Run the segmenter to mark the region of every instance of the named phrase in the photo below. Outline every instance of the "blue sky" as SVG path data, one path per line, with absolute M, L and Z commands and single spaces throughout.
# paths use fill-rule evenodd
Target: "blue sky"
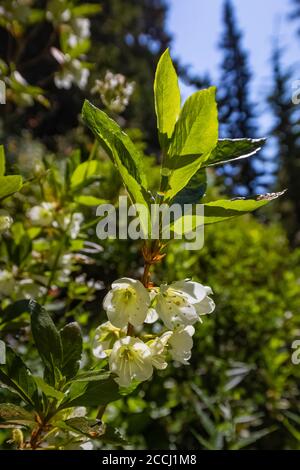
M 271 83 L 271 70 L 270 59 L 272 47 L 272 40 L 277 36 L 280 42 L 285 48 L 285 62 L 288 66 L 299 62 L 300 52 L 300 42 L 295 33 L 296 25 L 288 21 L 287 17 L 291 10 L 291 0 L 233 0 L 240 28 L 244 31 L 244 46 L 249 52 L 250 64 L 254 75 L 253 86 L 253 97 L 257 106 L 257 110 L 261 116 L 260 122 L 262 133 L 266 132 L 271 123 L 271 119 L 265 109 L 264 98 L 267 93 Z M 174 38 L 171 52 L 185 64 L 190 64 L 193 70 L 201 75 L 207 71 L 215 81 L 218 76 L 218 67 L 221 57 L 217 47 L 222 27 L 222 8 L 223 0 L 169 0 L 170 10 L 169 9 L 168 28 Z M 188 93 L 188 89 L 183 89 L 184 98 Z

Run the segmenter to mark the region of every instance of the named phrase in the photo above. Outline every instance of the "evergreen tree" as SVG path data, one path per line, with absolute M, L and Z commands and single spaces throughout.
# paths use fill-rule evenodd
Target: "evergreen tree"
M 276 45 L 272 54 L 273 76 L 273 88 L 269 97 L 269 102 L 275 119 L 272 133 L 277 143 L 277 153 L 279 156 L 278 174 L 277 183 L 278 188 L 287 188 L 287 195 L 277 204 L 292 242 L 300 243 L 300 134 L 299 125 L 300 105 L 296 106 L 291 98 L 292 92 L 292 69 L 284 70 L 282 64 L 282 57 L 283 51 Z
M 291 14 L 290 17 L 291 19 L 300 21 L 300 0 L 292 0 L 293 9 Z M 300 25 L 297 30 L 299 37 L 300 35 Z
M 223 10 L 223 15 L 224 29 L 219 46 L 223 54 L 223 59 L 221 65 L 221 74 L 219 84 L 219 98 L 220 132 L 222 138 L 255 138 L 257 134 L 255 122 L 254 107 L 250 97 L 251 74 L 248 61 L 248 54 L 243 48 L 242 40 L 243 36 L 237 24 L 234 8 L 231 0 L 225 0 Z M 259 174 L 255 164 L 255 159 L 243 159 L 233 165 L 227 165 L 224 167 L 223 174 L 225 178 L 226 191 L 240 195 L 246 195 L 254 192 L 257 184 L 256 178 L 260 175 Z

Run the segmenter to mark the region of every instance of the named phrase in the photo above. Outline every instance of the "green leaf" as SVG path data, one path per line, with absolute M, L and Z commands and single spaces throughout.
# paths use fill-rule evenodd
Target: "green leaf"
M 99 438 L 103 435 L 105 431 L 105 427 L 100 420 L 95 420 L 89 419 L 85 417 L 74 417 L 64 421 L 66 425 L 74 430 L 79 433 L 94 439 Z
M 21 189 L 22 185 L 22 177 L 18 175 L 11 175 L 7 176 L 0 176 L 0 199 L 3 199 L 9 196 L 10 196 Z
M 211 88 L 197 92 L 187 99 L 183 107 L 175 127 L 167 158 L 164 160 L 162 172 L 162 190 L 165 194 L 165 200 L 171 200 L 181 190 L 185 187 L 191 178 L 200 168 L 209 157 L 211 153 L 216 146 L 218 137 L 218 125 L 217 108 L 215 98 L 216 87 Z
M 266 139 L 232 139 L 234 140 L 226 139 L 220 139 L 218 142 L 216 147 L 211 154 L 208 160 L 206 161 L 205 166 L 211 166 L 223 164 L 228 162 L 245 158 L 252 156 L 259 152 L 266 141 Z
M 270 202 L 281 196 L 284 192 L 274 193 L 264 195 L 260 195 L 253 198 L 245 199 L 247 198 L 239 198 L 231 200 L 222 200 L 210 202 L 204 205 L 204 210 L 205 224 L 215 223 L 235 217 L 243 215 L 247 213 L 252 212 L 264 206 Z
M 102 7 L 103 6 L 90 3 L 86 3 L 86 4 L 73 7 L 72 10 L 72 16 L 75 17 L 82 17 L 94 15 L 102 11 Z
M 9 403 L 2 403 L 0 406 L 0 423 L 4 422 L 7 424 L 18 424 L 23 425 L 32 426 L 36 425 L 35 416 L 34 414 L 17 405 Z
M 109 203 L 109 201 L 103 199 L 88 195 L 80 195 L 82 196 L 75 197 L 75 202 L 82 205 L 87 206 L 96 206 Z
M 35 301 L 31 300 L 29 305 L 31 313 L 31 324 L 32 334 L 40 356 L 43 361 L 46 368 L 55 377 L 55 366 L 59 369 L 61 368 L 62 360 L 62 345 L 60 336 L 49 314 L 39 305 Z
M 4 146 L 2 145 L 0 145 L 0 176 L 4 176 L 5 174 L 5 159 Z
M 176 203 L 182 206 L 185 204 L 194 204 L 198 203 L 205 194 L 207 187 L 207 178 L 205 169 L 202 169 L 195 173 L 192 177 L 186 186 L 177 194 L 173 200 L 174 205 Z
M 65 395 L 64 393 L 56 389 L 48 384 L 40 377 L 35 376 L 34 379 L 39 389 L 40 390 L 48 397 L 55 398 L 55 399 L 60 401 L 64 399 Z
M 170 56 L 169 49 L 167 49 L 162 55 L 157 66 L 154 84 L 155 109 L 157 117 L 157 127 L 162 138 L 167 137 L 167 139 L 171 138 L 177 120 L 180 112 L 181 100 L 178 82 L 178 78 Z
M 196 92 L 187 99 L 182 109 L 178 120 L 176 124 L 169 151 L 170 157 L 177 156 L 200 155 L 202 162 L 206 160 L 213 149 L 216 147 L 218 135 L 218 121 L 216 99 L 215 101 L 216 90 L 215 86 L 210 88 Z
M 59 407 L 63 409 L 75 406 L 98 406 L 105 405 L 120 398 L 116 382 L 107 373 L 102 380 L 85 382 L 74 382 L 71 386 L 67 397 L 64 403 Z
M 86 186 L 95 180 L 94 178 L 98 176 L 101 171 L 100 164 L 97 160 L 86 161 L 86 162 L 82 163 L 76 168 L 71 177 L 71 186 L 72 190 L 78 187 L 82 187 Z
M 61 370 L 63 375 L 68 379 L 75 376 L 79 369 L 82 352 L 83 344 L 81 332 L 79 325 L 75 322 L 70 323 L 63 328 L 60 333 L 63 351 L 63 357 Z
M 103 370 L 103 369 L 107 364 L 107 360 L 103 360 L 103 366 L 102 368 L 94 369 L 86 371 L 80 371 L 71 381 L 72 383 L 77 382 L 81 382 L 96 381 L 103 380 L 109 378 L 110 374 L 109 372 Z
M 9 387 L 13 390 L 26 402 L 33 406 L 38 404 L 37 389 L 34 379 L 29 370 L 20 357 L 8 346 L 6 349 L 6 363 L 0 366 L 0 381 Z
M 172 233 L 184 233 L 183 227 L 187 227 L 191 230 L 194 230 L 201 225 L 206 225 L 225 221 L 235 217 L 241 216 L 254 211 L 264 206 L 273 200 L 281 196 L 284 192 L 255 196 L 257 197 L 250 199 L 240 198 L 229 200 L 222 200 L 214 201 L 204 204 L 204 216 L 191 214 L 183 216 L 175 221 L 171 226 Z
M 22 314 L 30 311 L 29 308 L 29 303 L 30 301 L 26 299 L 22 299 L 15 302 L 6 307 L 1 314 L 0 321 L 0 325 L 11 321 L 17 318 L 22 315 Z
M 126 133 L 122 131 L 118 124 L 111 119 L 103 112 L 86 100 L 83 107 L 82 114 L 84 121 L 100 141 L 103 147 L 108 153 L 119 172 L 126 188 L 133 202 L 148 207 L 147 180 L 142 168 L 142 156 L 129 137 Z

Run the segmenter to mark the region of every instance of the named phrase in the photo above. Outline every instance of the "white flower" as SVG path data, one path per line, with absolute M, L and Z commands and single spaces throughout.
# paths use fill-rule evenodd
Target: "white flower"
M 170 353 L 173 359 L 185 365 L 189 364 L 188 361 L 191 356 L 191 350 L 193 346 L 193 341 L 192 337 L 195 331 L 193 326 L 190 325 L 185 327 L 180 327 L 174 331 L 172 335 L 169 337 L 168 342 L 171 347 L 170 349 Z
M 210 288 L 202 285 L 199 283 L 188 280 L 186 281 L 179 281 L 175 282 L 170 285 L 163 285 L 160 287 L 160 291 L 156 298 L 155 310 L 167 328 L 172 329 L 179 326 L 191 325 L 200 320 L 200 315 L 211 313 L 214 309 L 215 305 L 212 299 L 207 296 L 212 293 Z
M 51 50 L 52 54 L 62 67 L 61 70 L 56 73 L 54 78 L 55 84 L 58 88 L 63 89 L 70 89 L 73 84 L 77 85 L 80 89 L 84 89 L 87 84 L 90 72 L 78 59 L 73 59 L 67 54 L 61 54 L 57 49 L 53 48 Z
M 98 327 L 96 330 L 95 335 L 93 346 L 93 354 L 97 357 L 101 359 L 107 357 L 109 349 L 110 351 L 114 344 L 121 336 L 125 336 L 125 332 L 120 329 L 113 326 L 110 322 L 106 322 Z
M 3 210 L 0 210 L 0 233 L 2 233 L 8 230 L 12 224 L 13 223 L 13 219 L 12 218 L 7 211 Z
M 79 213 L 73 213 L 71 223 L 69 229 L 71 238 L 74 239 L 76 239 L 79 234 L 81 225 L 84 219 L 83 214 Z
M 149 308 L 146 318 L 144 322 L 148 324 L 152 324 L 156 322 L 158 319 L 159 318 L 157 313 L 155 309 L 153 308 Z
M 75 33 L 79 38 L 79 40 L 85 39 L 90 37 L 90 20 L 86 18 L 75 18 L 72 23 L 72 27 Z
M 78 236 L 80 232 L 82 222 L 83 222 L 84 218 L 82 213 L 76 212 L 76 213 L 64 215 L 65 214 L 60 214 L 57 221 L 54 221 L 53 226 L 58 227 L 59 227 L 65 231 L 67 231 L 71 238 L 72 239 L 76 239 Z
M 108 292 L 103 302 L 103 306 L 111 323 L 115 326 L 122 328 L 126 326 L 129 323 L 136 327 L 142 325 L 146 317 L 150 301 L 150 297 L 147 290 L 140 281 L 128 278 L 123 278 L 116 281 L 112 284 L 112 290 Z
M 135 87 L 135 83 L 127 81 L 125 76 L 121 74 L 114 74 L 108 70 L 103 80 L 96 80 L 95 85 L 92 90 L 93 94 L 99 93 L 102 100 L 106 107 L 113 111 L 120 113 L 124 111 L 128 104 Z
M 117 376 L 116 382 L 122 387 L 128 387 L 133 380 L 142 381 L 148 380 L 153 375 L 152 357 L 151 350 L 144 342 L 137 338 L 127 336 L 115 342 L 114 346 L 111 352 L 109 360 L 109 365 L 111 372 L 115 373 Z
M 53 215 L 54 205 L 50 203 L 43 202 L 41 205 L 32 207 L 27 213 L 27 215 L 31 221 L 33 225 L 48 226 L 50 225 L 53 219 Z
M 155 339 L 148 342 L 147 343 L 152 355 L 152 365 L 156 368 L 160 370 L 162 370 L 166 368 L 168 364 L 167 364 L 166 360 L 165 349 L 169 339 L 173 333 L 171 332 L 166 332 L 160 337 L 155 338 Z

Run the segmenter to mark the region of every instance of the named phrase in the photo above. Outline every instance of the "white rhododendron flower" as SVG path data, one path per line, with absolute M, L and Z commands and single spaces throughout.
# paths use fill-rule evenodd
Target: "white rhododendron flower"
M 139 339 L 131 336 L 127 336 L 116 341 L 111 352 L 109 359 L 109 367 L 111 371 L 117 375 L 116 382 L 122 387 L 128 387 L 133 380 L 142 381 L 148 380 L 153 374 L 152 356 L 150 348 L 145 343 Z
M 157 313 L 155 309 L 153 308 L 149 308 L 147 315 L 144 322 L 147 324 L 152 324 L 156 322 L 159 318 Z
M 152 355 L 152 363 L 154 367 L 160 370 L 162 370 L 166 368 L 168 364 L 167 365 L 166 358 L 166 351 L 165 351 L 168 341 L 172 334 L 172 332 L 166 332 L 160 337 L 155 338 L 155 339 L 148 342 L 147 343 Z
M 162 285 L 156 299 L 155 309 L 158 315 L 164 323 L 167 328 L 172 329 L 179 326 L 193 325 L 195 323 L 200 320 L 200 315 L 211 313 L 214 309 L 215 305 L 212 299 L 207 296 L 212 293 L 211 289 L 197 282 L 187 280 L 185 281 L 179 281 L 175 282 L 170 285 Z
M 188 361 L 191 356 L 191 352 L 193 345 L 193 341 L 192 337 L 195 332 L 195 330 L 193 326 L 190 325 L 185 327 L 180 327 L 174 331 L 171 335 L 168 340 L 168 344 L 170 345 L 170 353 L 173 359 L 185 365 L 189 365 Z
M 215 308 L 215 303 L 211 297 L 208 296 L 213 294 L 213 293 L 212 289 L 208 286 L 204 286 L 204 287 L 206 291 L 206 296 L 203 300 L 196 304 L 197 311 L 200 315 L 204 315 L 209 314 L 213 312 Z M 201 317 L 200 320 L 202 322 Z
M 48 226 L 50 225 L 53 219 L 54 204 L 50 203 L 43 202 L 41 205 L 32 207 L 27 213 L 27 215 L 31 221 L 33 225 Z
M 109 322 L 106 322 L 98 327 L 96 330 L 95 335 L 93 346 L 93 354 L 97 357 L 101 359 L 105 358 L 108 354 L 108 350 L 111 350 L 114 344 L 123 334 L 124 337 L 126 332 L 114 326 Z
M 108 318 L 113 325 L 121 328 L 126 327 L 129 323 L 136 327 L 137 327 L 143 324 L 147 315 L 149 304 L 150 306 L 150 297 L 147 290 L 140 281 L 128 278 L 123 278 L 116 281 L 112 284 L 112 290 L 108 292 L 104 300 L 103 305 L 107 313 Z
M 98 327 L 96 331 L 93 347 L 94 355 L 101 359 L 109 356 L 109 370 L 118 377 L 114 378 L 121 387 L 128 387 L 134 380 L 139 382 L 147 380 L 152 376 L 154 368 L 160 370 L 165 369 L 168 364 L 166 356 L 170 355 L 172 359 L 184 365 L 189 364 L 195 330 L 192 325 L 201 319 L 201 315 L 211 313 L 215 307 L 213 300 L 208 296 L 212 294 L 211 288 L 190 280 L 178 281 L 168 285 L 146 288 L 140 281 L 128 278 L 123 278 L 114 282 L 103 302 L 109 321 Z M 159 335 L 145 336 L 144 341 L 133 335 L 143 334 L 142 325 L 155 323 L 160 318 L 168 330 Z M 162 330 L 162 326 L 158 324 L 153 327 L 152 331 L 157 333 Z

